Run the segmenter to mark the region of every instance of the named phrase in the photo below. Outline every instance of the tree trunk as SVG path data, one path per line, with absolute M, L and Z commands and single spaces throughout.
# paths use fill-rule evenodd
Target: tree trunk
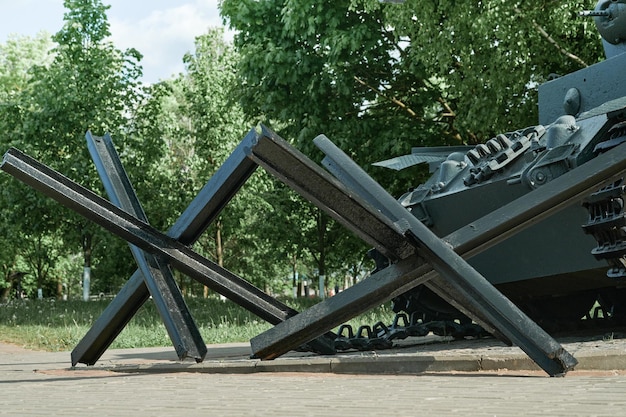
M 83 275 L 83 300 L 88 301 L 90 297 L 91 274 L 92 252 L 92 245 L 93 235 L 88 232 L 83 233 L 83 237 L 82 241 L 84 262 Z
M 63 299 L 63 286 L 62 279 L 59 277 L 57 280 L 57 292 L 56 296 L 57 300 L 59 300 Z
M 216 254 L 215 252 L 217 263 L 220 267 L 224 267 L 224 254 L 222 240 L 222 229 L 223 227 L 221 221 L 218 220 L 216 223 L 216 233 L 215 237 L 216 241 Z M 204 286 L 203 290 L 203 294 L 204 298 L 208 298 L 209 290 L 208 286 Z
M 296 255 L 293 255 L 292 260 L 292 284 L 293 298 L 297 298 L 300 297 L 300 291 L 298 279 L 297 264 L 297 259 Z
M 43 238 L 41 235 L 36 239 L 35 246 L 36 244 L 35 251 L 37 254 L 35 262 L 35 267 L 37 279 L 37 298 L 42 300 L 43 296 L 43 287 L 46 280 L 50 265 L 46 262 L 45 257 L 41 255 L 46 252 L 46 249 L 43 242 Z
M 10 274 L 8 270 L 4 275 L 5 277 L 5 281 L 7 286 L 2 290 L 2 294 L 0 297 L 0 301 L 3 302 L 9 299 L 12 291 L 14 287 L 13 282 L 14 281 L 10 278 Z
M 326 249 L 326 243 L 327 229 L 329 218 L 323 213 L 321 209 L 317 209 L 318 248 L 318 278 L 319 296 L 321 299 L 325 299 L 326 287 L 325 279 L 326 273 L 325 261 Z

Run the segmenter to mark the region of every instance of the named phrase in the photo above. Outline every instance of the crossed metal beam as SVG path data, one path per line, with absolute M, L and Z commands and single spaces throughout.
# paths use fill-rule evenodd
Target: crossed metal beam
M 325 138 L 315 140 L 327 155 L 325 163 L 341 181 L 336 180 L 268 129 L 263 127 L 261 134 L 251 131 L 230 158 L 238 159 L 235 164 L 226 163 L 209 183 L 225 185 L 227 179 L 238 184 L 221 187 L 228 193 L 207 192 L 198 204 L 192 203 L 166 237 L 135 216 L 124 211 L 15 149 L 10 149 L 5 155 L 1 168 L 19 179 L 120 236 L 143 251 L 154 254 L 153 260 L 167 260 L 171 265 L 247 308 L 276 326 L 251 340 L 253 354 L 263 359 L 271 359 L 312 340 L 320 350 L 329 349 L 330 329 L 357 315 L 423 282 L 506 343 L 515 342 L 550 375 L 562 374 L 575 365 L 576 360 L 496 290 L 459 256 L 478 253 L 501 239 L 548 215 L 595 189 L 626 170 L 626 146 L 619 147 L 558 178 L 483 219 L 478 220 L 441 240 L 415 219 L 381 188 L 373 188 L 372 180 Z M 241 279 L 190 250 L 184 243 L 194 241 L 214 217 L 208 214 L 207 206 L 223 207 L 246 179 L 245 175 L 235 178 L 236 167 L 251 173 L 258 164 L 328 213 L 394 261 L 392 265 L 358 284 L 299 314 Z M 103 314 L 91 330 L 92 337 L 72 360 L 94 363 L 137 308 L 130 303 L 147 299 L 151 277 L 136 272 L 109 308 L 115 313 Z M 376 189 L 373 195 L 362 190 Z
M 576 360 L 514 305 L 463 261 L 458 255 L 473 256 L 584 197 L 626 172 L 626 145 L 614 149 L 567 173 L 534 191 L 440 239 L 413 217 L 393 198 L 326 138 L 318 137 L 315 141 L 326 155 L 324 164 L 341 182 L 340 187 L 314 164 L 296 151 L 290 151 L 287 144 L 265 133 L 258 145 L 249 150 L 250 157 L 350 229 L 395 261 L 392 265 L 374 274 L 365 280 L 322 302 L 259 335 L 251 340 L 252 350 L 258 357 L 270 359 L 286 352 L 298 343 L 347 320 L 422 283 L 427 285 L 466 314 L 505 341 L 512 340 L 551 376 L 575 366 Z M 381 215 L 418 251 L 410 256 L 390 249 L 397 241 L 382 242 L 383 230 L 365 230 Z M 356 213 L 354 201 L 370 214 Z M 337 192 L 334 196 L 325 197 L 330 192 L 327 187 Z
M 143 295 L 136 305 L 141 306 L 147 299 L 150 294 L 172 341 L 179 358 L 191 357 L 199 361 L 203 360 L 207 352 L 207 348 L 182 296 L 167 262 L 155 255 L 144 251 L 134 245 L 129 244 L 132 253 L 139 268 L 138 272 L 142 277 L 142 281 L 144 285 L 140 285 Z M 148 223 L 146 215 L 117 154 L 110 136 L 96 137 L 87 131 L 86 137 L 88 149 L 111 202 L 143 222 Z M 87 360 L 82 350 L 84 345 L 82 341 L 72 353 L 72 366 L 81 361 L 93 362 L 93 359 Z M 112 317 L 107 313 L 103 316 L 110 325 Z M 126 322 L 132 315 L 124 317 Z

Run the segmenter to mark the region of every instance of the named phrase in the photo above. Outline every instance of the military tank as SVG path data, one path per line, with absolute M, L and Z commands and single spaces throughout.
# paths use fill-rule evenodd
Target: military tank
M 559 176 L 626 141 L 626 0 L 600 0 L 594 10 L 582 13 L 593 18 L 602 37 L 606 60 L 568 75 L 552 79 L 539 87 L 539 120 L 537 125 L 498 135 L 476 146 L 413 148 L 411 153 L 374 164 L 397 170 L 421 163 L 428 163 L 432 174 L 429 180 L 401 196 L 399 200 L 412 214 L 442 237 L 458 229 L 527 193 L 539 188 Z M 579 321 L 595 307 L 605 318 L 626 319 L 626 220 L 623 209 L 624 182 L 620 180 L 551 216 L 468 261 L 493 284 L 538 323 L 559 328 L 564 323 Z M 420 316 L 422 320 L 467 320 L 462 314 L 422 285 L 392 300 L 394 311 Z M 385 267 L 385 260 L 379 258 L 377 268 Z

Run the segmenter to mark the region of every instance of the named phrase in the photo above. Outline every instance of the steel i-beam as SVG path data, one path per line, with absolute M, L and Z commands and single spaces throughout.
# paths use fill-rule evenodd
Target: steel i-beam
M 407 217 L 408 212 L 374 180 L 340 149 L 336 146 L 324 134 L 314 138 L 314 144 L 326 155 L 321 164 L 350 190 L 360 196 L 361 198 L 394 222 L 401 222 Z M 423 284 L 454 305 L 490 333 L 506 344 L 511 345 L 511 340 L 500 331 L 483 313 L 483 309 L 475 304 L 473 299 L 468 299 L 465 292 L 457 291 L 455 287 L 448 285 L 440 275 L 436 275 Z
M 256 164 L 247 158 L 243 149 L 256 140 L 257 133 L 252 128 L 226 161 L 211 178 L 168 231 L 167 235 L 186 245 L 192 245 L 216 218 L 226 205 L 257 168 Z M 83 363 L 90 365 L 94 365 L 138 310 L 150 296 L 148 289 L 144 282 L 144 277 L 139 269 L 133 274 L 85 335 L 72 351 L 72 365 Z M 285 315 L 292 315 L 296 312 L 289 312 Z
M 169 265 L 150 253 L 145 252 L 133 245 L 129 245 L 132 253 L 143 276 L 144 282 L 160 315 L 180 360 L 190 357 L 199 362 L 203 360 L 207 352 L 207 348 L 177 285 Z M 111 202 L 147 224 L 147 217 L 123 167 L 109 135 L 102 137 L 96 137 L 87 131 L 86 138 L 88 148 L 102 182 Z M 76 363 L 73 356 L 72 363 Z

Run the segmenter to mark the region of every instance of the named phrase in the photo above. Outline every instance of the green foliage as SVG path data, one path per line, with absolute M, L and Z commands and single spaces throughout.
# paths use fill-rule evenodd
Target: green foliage
M 100 0 L 66 0 L 64 4 L 68 11 L 64 17 L 65 25 L 53 38 L 58 44 L 54 51 L 56 56 L 49 68 L 38 68 L 35 73 L 36 81 L 30 94 L 33 107 L 26 121 L 33 130 L 25 132 L 30 135 L 39 134 L 37 142 L 32 144 L 35 151 L 43 157 L 47 157 L 68 176 L 83 181 L 87 178 L 93 178 L 91 164 L 84 163 L 88 156 L 84 142 L 84 131 L 121 133 L 128 124 L 125 113 L 131 110 L 138 98 L 137 85 L 141 70 L 137 63 L 141 56 L 136 50 L 118 51 L 108 39 L 110 34 L 105 12 L 108 6 L 103 6 Z
M 373 0 L 352 0 L 352 8 L 383 9 L 385 23 L 393 28 L 393 36 L 405 45 L 402 51 L 402 59 L 423 70 L 441 91 L 441 98 L 451 110 L 453 127 L 465 142 L 483 141 L 497 133 L 537 123 L 536 87 L 552 74 L 566 74 L 598 61 L 602 56 L 601 43 L 592 19 L 579 17 L 577 12 L 594 6 L 588 2 L 575 0 L 530 2 L 496 0 L 456 2 L 431 1 L 425 2 L 410 0 L 401 5 L 381 5 Z
M 84 140 L 85 131 L 123 133 L 129 124 L 128 117 L 139 97 L 138 78 L 142 72 L 138 65 L 139 53 L 134 50 L 123 52 L 116 49 L 108 39 L 110 34 L 105 12 L 108 8 L 99 0 L 65 0 L 66 12 L 62 29 L 52 37 L 56 45 L 50 52 L 42 39 L 33 44 L 24 42 L 12 48 L 4 48 L 16 58 L 10 62 L 18 62 L 3 87 L 11 91 L 2 104 L 0 112 L 0 126 L 7 134 L 2 140 L 2 144 L 16 146 L 78 182 L 92 189 L 99 189 L 97 175 L 88 155 Z M 7 207 L 5 221 L 14 225 L 13 234 L 18 236 L 26 247 L 34 247 L 49 237 L 56 241 L 60 257 L 82 252 L 85 266 L 91 266 L 92 259 L 98 259 L 97 249 L 102 230 L 66 210 L 60 209 L 56 203 L 13 180 L 2 178 L 6 188 L 3 192 L 3 207 Z M 14 87 L 16 80 L 20 83 L 19 88 Z
M 599 38 L 591 20 L 577 17 L 577 12 L 591 5 L 581 1 L 509 2 L 501 0 L 453 2 L 407 0 L 404 4 L 382 4 L 376 0 L 358 0 L 334 2 L 274 0 L 261 2 L 224 0 L 221 11 L 236 31 L 235 44 L 241 54 L 240 74 L 244 107 L 253 114 L 264 114 L 287 125 L 287 136 L 307 141 L 322 131 L 364 167 L 375 161 L 408 152 L 411 146 L 484 140 L 497 133 L 536 123 L 536 86 L 553 73 L 564 74 L 596 61 L 602 56 Z M 382 177 L 383 184 L 393 190 L 393 183 Z
M 136 136 L 151 141 L 150 148 L 156 152 L 139 152 L 131 158 L 153 155 L 147 169 L 148 175 L 139 176 L 136 186 L 150 219 L 157 227 L 167 228 L 190 202 L 236 147 L 252 125 L 246 118 L 235 96 L 236 79 L 235 68 L 238 57 L 231 45 L 224 43 L 222 29 L 213 29 L 196 39 L 196 50 L 184 56 L 187 72 L 173 80 L 165 81 L 151 87 L 150 96 L 139 112 Z M 276 234 L 276 228 L 264 236 L 263 231 L 268 223 L 266 215 L 273 208 L 264 198 L 273 192 L 275 182 L 265 174 L 258 172 L 250 178 L 214 223 L 209 226 L 194 248 L 202 254 L 263 288 L 281 293 L 284 278 L 287 274 L 284 261 L 271 248 L 267 236 L 273 236 L 274 240 L 284 235 L 283 230 Z M 184 290 L 194 289 L 194 284 L 181 277 L 180 281 Z
M 130 140 L 136 145 L 120 154 L 129 166 L 141 167 L 133 181 L 151 220 L 157 227 L 168 227 L 176 218 L 222 163 L 245 134 L 247 129 L 240 108 L 233 102 L 231 89 L 234 77 L 231 63 L 234 51 L 222 40 L 223 33 L 216 29 L 196 38 L 196 52 L 187 54 L 184 58 L 188 71 L 185 75 L 150 86 L 148 95 L 138 110 Z
M 315 160 L 320 154 L 311 148 L 311 139 L 321 133 L 325 134 L 395 196 L 424 180 L 425 169 L 419 168 L 398 173 L 371 167 L 371 163 L 409 152 L 412 146 L 446 145 L 481 141 L 501 132 L 537 124 L 536 87 L 552 73 L 568 73 L 601 58 L 601 44 L 591 20 L 577 17 L 577 12 L 589 6 L 579 1 L 509 2 L 502 0 L 455 2 L 408 0 L 402 4 L 382 4 L 376 0 L 331 1 L 253 0 L 223 0 L 222 14 L 236 32 L 234 44 L 240 55 L 238 67 L 240 101 L 249 117 L 259 117 Z M 352 270 L 363 262 L 353 253 L 363 253 L 356 242 L 348 240 L 346 232 L 308 206 L 281 196 L 273 205 L 285 221 L 282 251 L 301 257 L 304 252 L 314 258 L 320 272 L 343 267 Z
M 84 132 L 90 128 L 96 136 L 109 131 L 153 226 L 166 231 L 246 134 L 261 120 L 316 161 L 322 155 L 312 147 L 311 139 L 323 132 L 395 196 L 421 181 L 426 171 L 420 167 L 398 173 L 372 167 L 371 163 L 409 152 L 411 147 L 477 142 L 500 132 L 536 124 L 536 86 L 553 73 L 564 74 L 601 59 L 601 45 L 591 20 L 577 17 L 575 12 L 592 6 L 581 1 L 506 2 L 502 0 L 452 2 L 408 0 L 402 4 L 383 4 L 375 0 L 312 1 L 274 0 L 222 0 L 222 14 L 238 32 L 233 45 L 224 42 L 222 30 L 212 29 L 196 39 L 195 50 L 182 57 L 187 72 L 175 78 L 143 88 L 139 82 L 141 53 L 133 49 L 119 51 L 111 42 L 106 6 L 99 0 L 65 0 L 64 26 L 52 37 L 12 38 L 0 48 L 0 145 L 16 146 L 87 187 L 102 192 L 84 142 Z M 326 275 L 329 285 L 342 285 L 349 276 L 353 281 L 369 268 L 364 256 L 368 246 L 286 187 L 261 171 L 255 173 L 193 248 L 268 291 L 285 293 L 295 272 L 313 279 L 317 273 Z M 0 176 L 0 263 L 4 276 L 0 287 L 8 288 L 13 272 L 27 270 L 23 282 L 29 297 L 42 285 L 49 297 L 63 284 L 76 295 L 83 265 L 93 264 L 93 291 L 115 293 L 135 267 L 125 243 L 5 175 Z M 178 275 L 183 291 L 198 295 L 200 286 Z
M 222 12 L 236 31 L 235 45 L 240 55 L 238 70 L 240 88 L 237 92 L 248 117 L 259 117 L 315 160 L 320 155 L 311 147 L 311 139 L 323 132 L 362 166 L 369 170 L 370 164 L 396 153 L 406 153 L 405 144 L 412 139 L 423 145 L 432 143 L 435 124 L 423 116 L 432 110 L 432 90 L 420 79 L 407 78 L 400 69 L 405 63 L 397 58 L 397 44 L 383 23 L 381 9 L 366 13 L 349 7 L 349 2 L 314 1 L 223 1 Z M 275 227 L 271 222 L 263 225 L 264 235 L 281 237 L 273 246 L 301 272 L 312 277 L 317 272 L 342 282 L 344 274 L 358 275 L 363 267 L 363 256 L 368 247 L 317 209 L 303 203 L 277 187 L 278 192 L 269 197 L 280 223 Z M 391 175 L 379 170 L 375 176 L 393 190 L 397 185 Z
M 433 107 L 433 91 L 420 76 L 408 77 L 403 67 L 410 64 L 398 58 L 398 46 L 391 31 L 384 23 L 382 9 L 367 12 L 350 7 L 349 2 L 317 1 L 296 2 L 281 0 L 260 2 L 227 0 L 222 3 L 222 12 L 228 19 L 233 28 L 239 31 L 235 38 L 235 44 L 241 55 L 239 70 L 242 104 L 250 115 L 265 115 L 269 122 L 277 123 L 283 136 L 296 139 L 298 146 L 307 153 L 311 153 L 310 139 L 321 133 L 326 134 L 359 163 L 366 167 L 371 163 L 407 149 L 397 146 L 411 140 L 415 145 L 432 143 L 435 124 L 424 117 Z
M 30 70 L 35 66 L 47 66 L 53 57 L 47 53 L 52 47 L 52 43 L 49 36 L 46 32 L 41 32 L 34 38 L 23 36 L 10 35 L 5 45 L 0 45 L 0 97 L 4 105 L 8 105 L 7 100 L 9 96 L 17 94 L 26 87 L 31 77 Z

